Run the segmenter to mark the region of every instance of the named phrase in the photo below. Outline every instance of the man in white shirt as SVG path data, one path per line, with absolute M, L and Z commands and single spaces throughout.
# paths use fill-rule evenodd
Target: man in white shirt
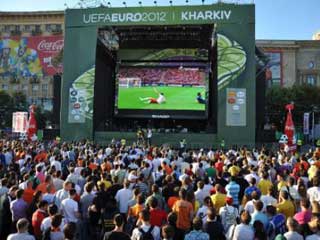
M 69 196 L 69 192 L 72 187 L 72 183 L 67 181 L 65 181 L 63 185 L 63 189 L 61 189 L 55 193 L 55 199 L 54 197 L 55 204 L 59 207 L 57 208 L 61 209 L 61 205 L 62 201 L 68 198 Z
M 145 209 L 139 213 L 139 222 L 141 218 L 141 220 L 142 224 L 138 227 L 134 229 L 132 233 L 131 240 L 136 240 L 143 239 L 141 238 L 143 234 L 150 233 L 152 234 L 154 240 L 160 240 L 160 228 L 156 226 L 151 226 L 150 223 L 150 215 L 149 211 Z
M 166 102 L 166 98 L 164 97 L 164 93 L 160 93 L 155 89 L 157 88 L 153 88 L 154 91 L 157 95 L 158 93 L 158 98 L 147 97 L 143 98 L 140 97 L 139 99 L 145 103 L 154 104 L 162 104 Z
M 195 196 L 196 200 L 198 200 L 201 206 L 203 204 L 205 197 L 210 196 L 207 194 L 209 193 L 205 191 L 204 188 L 204 183 L 203 181 L 199 181 L 197 184 L 197 188 L 198 186 L 196 193 L 195 191 Z
M 320 202 L 320 178 L 318 176 L 314 176 L 316 177 L 313 177 L 312 181 L 313 185 L 313 187 L 312 187 L 307 190 L 307 194 L 311 202 L 316 201 L 316 202 Z
M 53 166 L 55 166 L 56 171 L 61 171 L 62 170 L 61 166 L 61 162 L 55 158 L 54 158 L 50 165 Z
M 268 191 L 267 195 L 262 195 L 260 199 L 263 203 L 264 207 L 264 211 L 265 211 L 267 206 L 276 206 L 277 202 L 277 199 L 272 196 L 273 188 L 274 187 L 270 187 L 268 190 Z
M 117 191 L 115 198 L 117 202 L 119 207 L 120 213 L 125 214 L 127 214 L 128 210 L 128 203 L 129 201 L 132 197 L 132 190 L 129 189 L 130 184 L 131 183 L 126 180 L 123 185 L 123 188 Z
M 80 216 L 78 204 L 74 199 L 76 196 L 76 191 L 75 189 L 71 189 L 69 192 L 69 198 L 63 200 L 61 204 L 62 211 L 65 218 L 68 223 L 70 222 L 77 223 Z

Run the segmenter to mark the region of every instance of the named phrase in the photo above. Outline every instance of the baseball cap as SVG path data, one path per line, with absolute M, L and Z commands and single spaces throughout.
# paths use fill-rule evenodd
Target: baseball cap
M 227 196 L 226 198 L 226 202 L 229 206 L 230 205 L 233 203 L 233 198 L 231 196 Z

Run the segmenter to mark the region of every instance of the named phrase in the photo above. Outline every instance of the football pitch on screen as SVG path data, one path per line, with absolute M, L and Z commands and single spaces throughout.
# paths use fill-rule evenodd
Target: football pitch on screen
M 161 104 L 151 104 L 146 101 L 141 101 L 140 97 L 141 98 L 148 98 L 146 97 L 158 98 L 158 94 L 154 91 L 153 87 L 135 87 L 129 88 L 123 87 L 119 87 L 118 102 L 118 109 L 130 109 L 163 110 L 192 110 L 205 111 L 205 104 L 199 104 L 196 100 L 197 93 L 201 92 L 203 97 L 205 94 L 205 87 L 194 87 L 186 86 L 188 87 L 176 86 L 164 86 L 162 87 L 154 87 L 158 92 L 163 93 L 166 99 L 166 102 Z

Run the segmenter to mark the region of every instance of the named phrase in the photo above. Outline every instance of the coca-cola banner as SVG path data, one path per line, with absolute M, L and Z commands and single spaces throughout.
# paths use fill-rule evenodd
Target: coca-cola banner
M 61 56 L 64 42 L 62 35 L 56 36 L 42 36 L 20 37 L 0 38 L 0 76 L 4 77 L 8 76 L 9 77 L 18 78 L 25 77 L 40 78 L 47 75 L 53 75 L 56 73 L 62 72 L 62 58 Z

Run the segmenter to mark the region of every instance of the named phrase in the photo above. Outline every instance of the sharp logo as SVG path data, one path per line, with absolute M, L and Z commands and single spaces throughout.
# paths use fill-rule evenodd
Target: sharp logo
M 229 20 L 232 13 L 232 11 L 231 10 L 227 11 L 221 11 L 217 10 L 219 11 L 186 11 L 181 13 L 181 20 L 183 21 L 202 20 Z

